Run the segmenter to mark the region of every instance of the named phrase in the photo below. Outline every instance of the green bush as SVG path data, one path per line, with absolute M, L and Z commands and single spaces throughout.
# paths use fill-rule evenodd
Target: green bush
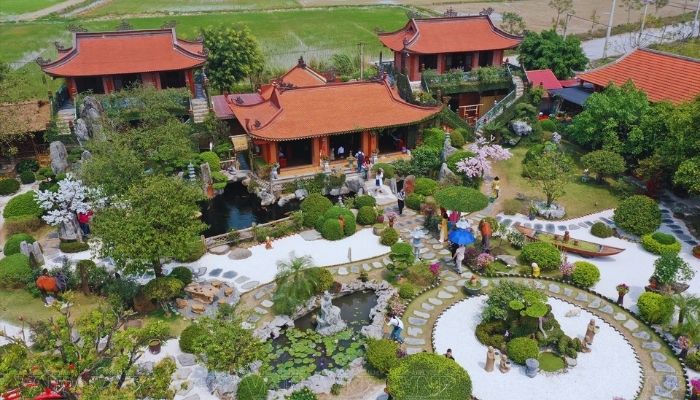
M 268 383 L 259 375 L 246 375 L 240 382 L 236 392 L 238 400 L 266 400 L 268 392 Z
M 196 261 L 202 257 L 206 252 L 206 247 L 199 238 L 195 238 L 191 242 L 182 244 L 186 247 L 187 252 L 186 256 L 182 259 L 177 259 L 177 261 L 184 262 L 192 262 Z
M 21 242 L 25 241 L 29 243 L 34 243 L 35 239 L 31 235 L 24 233 L 19 233 L 11 236 L 6 241 L 3 249 L 3 253 L 7 256 L 14 254 L 20 253 L 20 246 Z
M 20 174 L 20 179 L 23 185 L 24 184 L 30 184 L 35 182 L 36 180 L 34 173 L 31 171 L 25 171 Z
M 308 388 L 304 386 L 304 388 L 298 390 L 294 392 L 285 399 L 287 400 L 316 400 L 318 399 L 317 395 Z
M 179 344 L 180 350 L 186 353 L 195 353 L 194 344 L 196 339 L 200 337 L 208 334 L 206 330 L 196 323 L 192 323 L 185 328 L 180 335 L 179 340 Z
M 464 174 L 457 170 L 457 163 L 466 158 L 474 157 L 474 153 L 464 150 L 459 150 L 447 157 L 446 162 L 449 169 L 453 172 L 457 174 Z
M 52 179 L 55 177 L 55 173 L 53 171 L 50 167 L 43 167 L 38 170 L 35 172 L 36 179 L 41 180 Z
M 211 171 L 213 172 L 220 171 L 220 160 L 219 156 L 215 153 L 211 151 L 206 151 L 199 154 L 199 157 L 202 163 L 208 163 Z
M 376 205 L 376 199 L 373 197 L 369 195 L 360 195 L 355 198 L 353 206 L 354 208 L 359 209 L 366 206 L 375 207 Z
M 372 172 L 375 173 L 380 169 L 382 169 L 384 173 L 384 180 L 388 180 L 396 176 L 396 171 L 395 167 L 391 164 L 385 163 L 376 163 L 371 169 Z
M 317 283 L 316 288 L 316 293 L 321 294 L 331 289 L 334 281 L 334 277 L 330 271 L 324 268 L 317 267 L 313 267 L 308 269 L 307 271 L 315 282 Z
M 613 219 L 618 226 L 628 232 L 639 236 L 654 232 L 661 225 L 661 213 L 656 201 L 646 196 L 640 195 L 634 195 L 620 202 L 619 206 L 615 209 Z
M 397 343 L 394 341 L 386 339 L 381 339 L 377 340 L 373 339 L 369 339 L 365 356 L 367 363 L 372 367 L 383 375 L 388 374 L 391 369 L 395 366 L 398 361 L 397 353 L 399 348 Z
M 391 250 L 389 256 L 393 263 L 404 268 L 414 264 L 415 258 L 412 247 L 410 244 L 403 242 L 398 242 L 391 246 Z
M 381 234 L 380 239 L 380 243 L 386 246 L 391 246 L 397 242 L 399 237 L 398 231 L 396 229 L 392 228 L 386 228 Z
M 423 146 L 432 147 L 442 149 L 444 145 L 445 139 L 445 133 L 442 129 L 438 128 L 423 129 Z
M 18 191 L 20 186 L 20 182 L 15 179 L 0 179 L 0 196 L 4 196 L 7 195 L 12 194 Z
M 532 358 L 537 359 L 539 354 L 539 348 L 536 340 L 525 337 L 518 337 L 508 342 L 507 347 L 507 354 L 510 360 L 511 360 L 515 363 L 523 365 L 527 359 Z
M 550 119 L 547 119 L 545 120 L 540 121 L 540 125 L 543 131 L 551 132 L 555 132 L 557 128 L 556 127 L 556 122 Z
M 323 237 L 329 240 L 337 240 L 355 233 L 356 229 L 355 215 L 348 209 L 337 206 L 333 206 L 326 210 L 318 219 L 315 228 L 321 233 Z M 334 233 L 336 230 L 341 233 L 341 237 L 337 239 L 331 239 L 325 236 L 324 231 L 330 234 L 330 237 L 338 237 Z M 338 220 L 341 215 L 343 216 L 345 223 L 344 231 L 340 229 L 340 223 Z M 335 220 L 338 224 L 338 228 L 336 229 L 334 224 L 327 224 L 327 220 Z
M 637 300 L 637 306 L 641 317 L 650 323 L 655 324 L 664 324 L 669 322 L 674 311 L 674 307 L 673 300 L 667 296 L 652 292 L 643 292 Z
M 59 248 L 62 252 L 67 253 L 76 253 L 88 250 L 90 246 L 86 242 L 74 241 L 61 241 L 59 244 Z
M 436 279 L 430 269 L 428 262 L 424 261 L 422 262 L 417 262 L 410 266 L 404 271 L 403 275 L 407 281 L 417 286 L 422 287 L 426 287 L 432 284 Z
M 227 186 L 228 182 L 228 178 L 220 171 L 212 171 L 211 176 L 213 183 L 212 187 L 216 190 L 222 190 Z
M 193 279 L 193 275 L 192 271 L 188 268 L 184 266 L 175 267 L 170 273 L 169 276 L 176 278 L 182 282 L 186 286 L 191 283 Z
M 506 348 L 504 335 L 506 328 L 503 321 L 498 320 L 496 321 L 483 322 L 477 325 L 475 332 L 477 339 L 486 346 L 492 346 L 504 352 Z
M 399 292 L 398 290 L 399 296 L 403 299 L 411 299 L 415 296 L 417 291 L 415 286 L 413 284 L 409 283 L 404 283 L 399 286 Z
M 405 197 L 405 206 L 413 210 L 420 210 L 421 206 L 421 204 L 424 200 L 425 198 L 421 195 L 416 193 L 412 193 Z
M 665 252 L 679 253 L 681 249 L 681 243 L 677 241 L 673 235 L 670 235 L 659 232 L 655 232 L 654 234 L 646 234 L 641 236 L 641 244 L 644 249 L 652 253 L 660 255 Z
M 557 269 L 561 263 L 561 253 L 555 246 L 549 243 L 541 242 L 532 242 L 524 245 L 520 257 L 522 262 L 528 265 L 532 263 L 537 263 L 540 268 L 545 271 L 551 271 Z
M 610 227 L 606 224 L 602 222 L 595 222 L 591 227 L 591 231 L 590 229 L 591 234 L 597 237 L 602 238 L 607 238 L 612 236 L 613 235 L 613 231 L 611 227 Z
M 423 177 L 420 177 L 415 180 L 415 184 L 414 193 L 424 196 L 431 196 L 437 190 L 438 186 L 438 182 L 432 179 Z
M 456 148 L 461 148 L 465 145 L 466 141 L 464 137 L 468 135 L 468 133 L 464 128 L 460 128 L 453 130 L 450 134 L 451 142 L 452 146 Z
M 40 218 L 33 216 L 23 216 L 19 217 L 15 217 L 6 219 L 4 223 L 4 227 L 6 232 L 10 235 L 18 233 L 33 232 L 40 228 L 42 224 L 42 220 Z
M 344 238 L 344 234 L 341 228 L 340 223 L 337 219 L 329 219 L 324 221 L 320 232 L 323 238 L 334 241 L 335 240 L 339 240 Z
M 33 279 L 33 273 L 30 267 L 30 261 L 28 257 L 22 254 L 12 254 L 0 260 L 0 287 L 5 288 L 22 288 Z
M 364 206 L 359 209 L 356 220 L 358 224 L 365 225 L 373 225 L 377 220 L 377 213 L 374 207 L 368 206 Z
M 685 362 L 688 367 L 693 370 L 696 371 L 700 372 L 700 351 L 696 351 L 696 352 L 691 354 L 686 357 Z
M 42 210 L 34 198 L 34 192 L 30 191 L 13 197 L 9 201 L 3 211 L 3 217 L 7 219 L 8 218 L 29 216 L 38 217 L 42 215 Z
M 440 400 L 463 400 L 471 398 L 472 390 L 472 384 L 469 374 L 455 361 L 441 355 L 426 352 L 414 354 L 402 359 L 390 370 L 387 381 L 387 390 L 394 400 L 422 399 L 435 398 L 439 397 Z M 445 385 L 446 377 L 449 377 L 449 384 Z M 439 389 L 439 394 L 435 391 Z
M 435 200 L 440 206 L 450 210 L 455 210 L 467 213 L 478 211 L 486 208 L 489 202 L 488 198 L 478 190 L 473 188 L 461 186 L 451 186 L 438 190 L 434 195 Z
M 332 205 L 331 201 L 319 193 L 312 193 L 301 202 L 300 208 L 302 211 L 303 221 L 303 225 L 308 228 L 314 227 L 314 226 L 321 215 L 327 211 Z
M 597 266 L 591 263 L 583 261 L 578 261 L 574 263 L 574 270 L 571 276 L 572 281 L 577 285 L 583 287 L 588 288 L 594 286 L 600 279 L 600 272 Z

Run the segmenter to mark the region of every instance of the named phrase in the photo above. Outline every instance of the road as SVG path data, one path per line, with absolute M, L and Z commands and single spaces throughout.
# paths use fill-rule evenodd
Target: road
M 57 13 L 67 8 L 83 3 L 86 0 L 68 0 L 49 7 L 44 8 L 33 12 L 16 15 L 12 15 L 4 16 L 0 17 L 0 21 L 29 21 L 37 19 L 48 15 L 53 13 Z

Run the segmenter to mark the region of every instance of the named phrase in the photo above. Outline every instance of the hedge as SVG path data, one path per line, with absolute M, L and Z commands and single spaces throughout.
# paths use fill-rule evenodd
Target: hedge
M 661 213 L 658 205 L 656 201 L 646 196 L 640 195 L 634 195 L 620 202 L 619 206 L 615 209 L 613 218 L 616 225 L 628 232 L 640 236 L 654 232 L 661 225 Z
M 36 180 L 34 172 L 30 171 L 25 171 L 20 174 L 20 179 L 23 185 L 24 184 L 30 184 L 35 182 Z
M 193 275 L 192 271 L 188 268 L 184 266 L 180 266 L 173 268 L 169 275 L 169 276 L 174 277 L 181 281 L 185 286 L 189 285 L 193 279 Z
M 184 329 L 180 335 L 179 340 L 179 344 L 180 350 L 186 353 L 194 353 L 195 351 L 194 346 L 195 340 L 201 336 L 206 335 L 207 331 L 198 324 L 194 323 L 188 326 Z
M 674 236 L 660 232 L 656 232 L 652 234 L 641 235 L 641 244 L 644 249 L 654 254 L 660 255 L 665 252 L 679 253 L 681 249 L 681 244 Z
M 438 188 L 438 182 L 430 178 L 420 177 L 415 180 L 414 193 L 424 196 L 429 196 L 433 195 Z
M 421 204 L 424 200 L 425 198 L 421 195 L 416 193 L 412 193 L 405 197 L 405 205 L 410 209 L 416 210 L 420 210 L 421 206 Z
M 383 375 L 388 374 L 391 369 L 395 366 L 398 361 L 397 353 L 399 348 L 397 343 L 391 340 L 385 339 L 370 339 L 367 344 L 367 349 L 365 357 L 368 364 Z
M 574 270 L 571 276 L 572 281 L 577 285 L 583 287 L 588 288 L 594 286 L 600 279 L 600 272 L 597 266 L 591 263 L 583 261 L 578 261 L 574 263 Z
M 42 226 L 42 221 L 40 218 L 33 216 L 22 216 L 20 217 L 15 217 L 6 219 L 4 223 L 4 227 L 8 235 L 19 233 L 23 233 L 36 231 L 38 229 Z
M 263 400 L 267 399 L 268 389 L 268 383 L 259 375 L 247 375 L 239 383 L 236 394 L 238 400 Z
M 15 179 L 0 179 L 0 196 L 3 196 L 13 194 L 18 191 L 20 186 L 20 182 Z
M 384 174 L 383 179 L 386 180 L 393 178 L 396 174 L 396 170 L 394 166 L 394 165 L 386 163 L 377 163 L 372 167 L 371 171 L 375 173 L 376 174 L 380 168 L 383 170 Z
M 613 234 L 613 230 L 606 224 L 602 222 L 597 222 L 592 225 L 590 230 L 591 234 L 597 237 L 602 238 L 607 238 L 612 236 Z
M 33 172 L 37 171 L 39 169 L 39 165 L 37 161 L 33 159 L 25 159 L 18 162 L 15 167 L 15 171 L 20 174 L 26 171 Z
M 526 360 L 530 358 L 538 359 L 539 349 L 538 343 L 536 340 L 525 337 L 518 337 L 508 342 L 507 347 L 507 354 L 510 360 L 518 364 L 524 365 Z
M 359 209 L 356 220 L 358 224 L 365 225 L 373 225 L 377 220 L 377 213 L 374 207 L 368 206 L 364 206 Z
M 532 262 L 537 263 L 540 268 L 545 271 L 551 271 L 557 269 L 561 263 L 561 252 L 553 244 L 542 242 L 535 242 L 531 243 L 528 243 L 523 246 L 520 257 L 523 262 L 530 266 Z
M 458 364 L 453 360 L 438 354 L 424 352 L 411 355 L 399 361 L 395 367 L 390 370 L 387 381 L 387 390 L 394 400 L 422 399 L 435 398 L 437 388 L 439 388 L 439 399 L 444 400 L 463 400 L 471 398 L 472 390 L 472 383 L 469 374 Z M 445 377 L 450 377 L 447 381 Z M 445 384 L 448 380 L 450 384 Z
M 674 307 L 673 300 L 667 296 L 652 292 L 643 292 L 637 300 L 637 306 L 641 317 L 648 322 L 652 324 L 663 324 L 669 322 L 674 311 Z
M 399 238 L 399 235 L 397 230 L 393 228 L 390 227 L 385 229 L 384 230 L 381 234 L 380 239 L 380 243 L 386 246 L 391 246 L 397 242 Z
M 303 221 L 303 225 L 309 228 L 314 227 L 319 217 L 329 209 L 332 205 L 331 201 L 319 193 L 312 193 L 301 202 L 300 208 L 302 211 Z
M 7 256 L 20 253 L 20 246 L 21 242 L 25 241 L 29 243 L 34 243 L 35 239 L 30 235 L 26 233 L 20 233 L 10 236 L 6 241 L 3 249 L 3 253 Z
M 354 208 L 359 209 L 366 206 L 375 207 L 376 205 L 376 199 L 373 197 L 369 195 L 360 195 L 355 198 L 353 206 Z
M 208 163 L 211 171 L 214 172 L 220 171 L 220 160 L 219 156 L 215 153 L 211 151 L 206 151 L 199 154 L 199 158 L 201 159 L 202 163 Z
M 30 258 L 22 254 L 14 254 L 1 259 L 0 260 L 0 287 L 5 288 L 22 288 L 33 279 L 33 273 L 30 267 Z
M 9 201 L 3 211 L 3 217 L 6 218 L 22 217 L 27 216 L 38 217 L 42 215 L 42 210 L 34 198 L 34 192 L 30 191 L 13 197 Z
M 451 142 L 452 146 L 456 148 L 461 148 L 465 145 L 466 141 L 465 137 L 466 135 L 467 137 L 468 133 L 465 129 L 461 128 L 460 128 L 453 130 L 450 134 Z
M 439 128 L 430 128 L 423 130 L 423 145 L 426 146 L 438 148 L 442 149 L 444 145 L 445 139 L 445 132 Z
M 62 252 L 67 253 L 76 253 L 88 250 L 90 246 L 86 242 L 74 241 L 61 241 L 59 244 L 59 248 Z

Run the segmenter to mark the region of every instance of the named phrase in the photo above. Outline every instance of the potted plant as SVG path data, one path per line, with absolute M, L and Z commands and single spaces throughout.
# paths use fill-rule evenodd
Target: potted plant
M 386 217 L 388 221 L 389 227 L 393 227 L 396 218 L 396 214 L 392 212 L 386 216 Z
M 692 251 L 693 255 L 697 258 L 700 258 L 700 245 L 697 245 L 693 247 Z
M 472 276 L 469 281 L 468 280 L 465 284 L 465 290 L 467 294 L 472 296 L 480 294 L 482 286 L 481 282 L 480 281 L 477 277 L 476 275 L 472 275 Z
M 148 344 L 149 352 L 152 354 L 159 354 L 159 353 L 161 349 L 161 340 L 159 339 L 153 339 L 149 341 L 149 346 Z
M 535 206 L 533 202 L 531 202 L 528 209 L 528 216 L 529 220 L 534 220 L 536 216 L 538 211 L 536 206 Z
M 618 293 L 617 304 L 621 306 L 623 305 L 624 296 L 629 292 L 630 288 L 629 286 L 624 283 L 622 283 L 618 285 L 617 284 L 616 289 Z
M 321 154 L 320 158 L 321 160 L 321 165 L 324 171 L 326 171 L 330 169 L 329 164 L 329 159 L 328 155 L 324 154 Z
M 692 389 L 691 397 L 692 395 L 691 400 L 697 400 L 700 396 L 700 379 L 691 379 L 691 391 Z

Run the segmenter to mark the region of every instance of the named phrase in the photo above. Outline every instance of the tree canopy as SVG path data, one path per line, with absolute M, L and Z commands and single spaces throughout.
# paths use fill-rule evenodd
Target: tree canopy
M 450 210 L 453 210 L 468 213 L 484 209 L 488 204 L 488 198 L 478 190 L 471 188 L 460 186 L 451 186 L 440 190 L 434 194 L 434 198 L 440 206 Z
M 580 40 L 571 35 L 564 39 L 553 30 L 547 30 L 540 33 L 532 32 L 528 32 L 519 47 L 519 61 L 527 70 L 540 69 L 551 69 L 558 79 L 565 79 L 571 77 L 574 71 L 584 70 L 588 62 L 588 60 L 582 50 Z
M 523 17 L 518 14 L 514 12 L 504 12 L 502 15 L 502 21 L 499 27 L 509 33 L 519 35 L 523 33 L 526 27 Z
M 569 156 L 563 152 L 556 149 L 545 149 L 541 156 L 529 161 L 526 165 L 531 181 L 540 188 L 546 197 L 546 205 L 548 207 L 565 193 L 565 186 L 570 180 L 573 167 L 573 162 Z
M 601 182 L 604 176 L 616 176 L 622 174 L 626 168 L 625 162 L 622 156 L 615 152 L 604 150 L 598 150 L 581 156 L 581 161 L 585 167 L 597 175 L 597 181 Z
M 205 317 L 198 320 L 198 325 L 206 334 L 200 335 L 194 339 L 193 348 L 196 354 L 210 370 L 236 373 L 242 368 L 255 361 L 263 358 L 263 343 L 253 337 L 252 332 L 243 328 L 239 320 L 235 319 Z
M 207 65 L 207 74 L 212 85 L 219 90 L 230 90 L 239 80 L 261 73 L 264 66 L 264 59 L 256 39 L 246 25 L 236 25 L 205 29 L 203 32 L 204 36 L 204 45 L 208 52 Z

